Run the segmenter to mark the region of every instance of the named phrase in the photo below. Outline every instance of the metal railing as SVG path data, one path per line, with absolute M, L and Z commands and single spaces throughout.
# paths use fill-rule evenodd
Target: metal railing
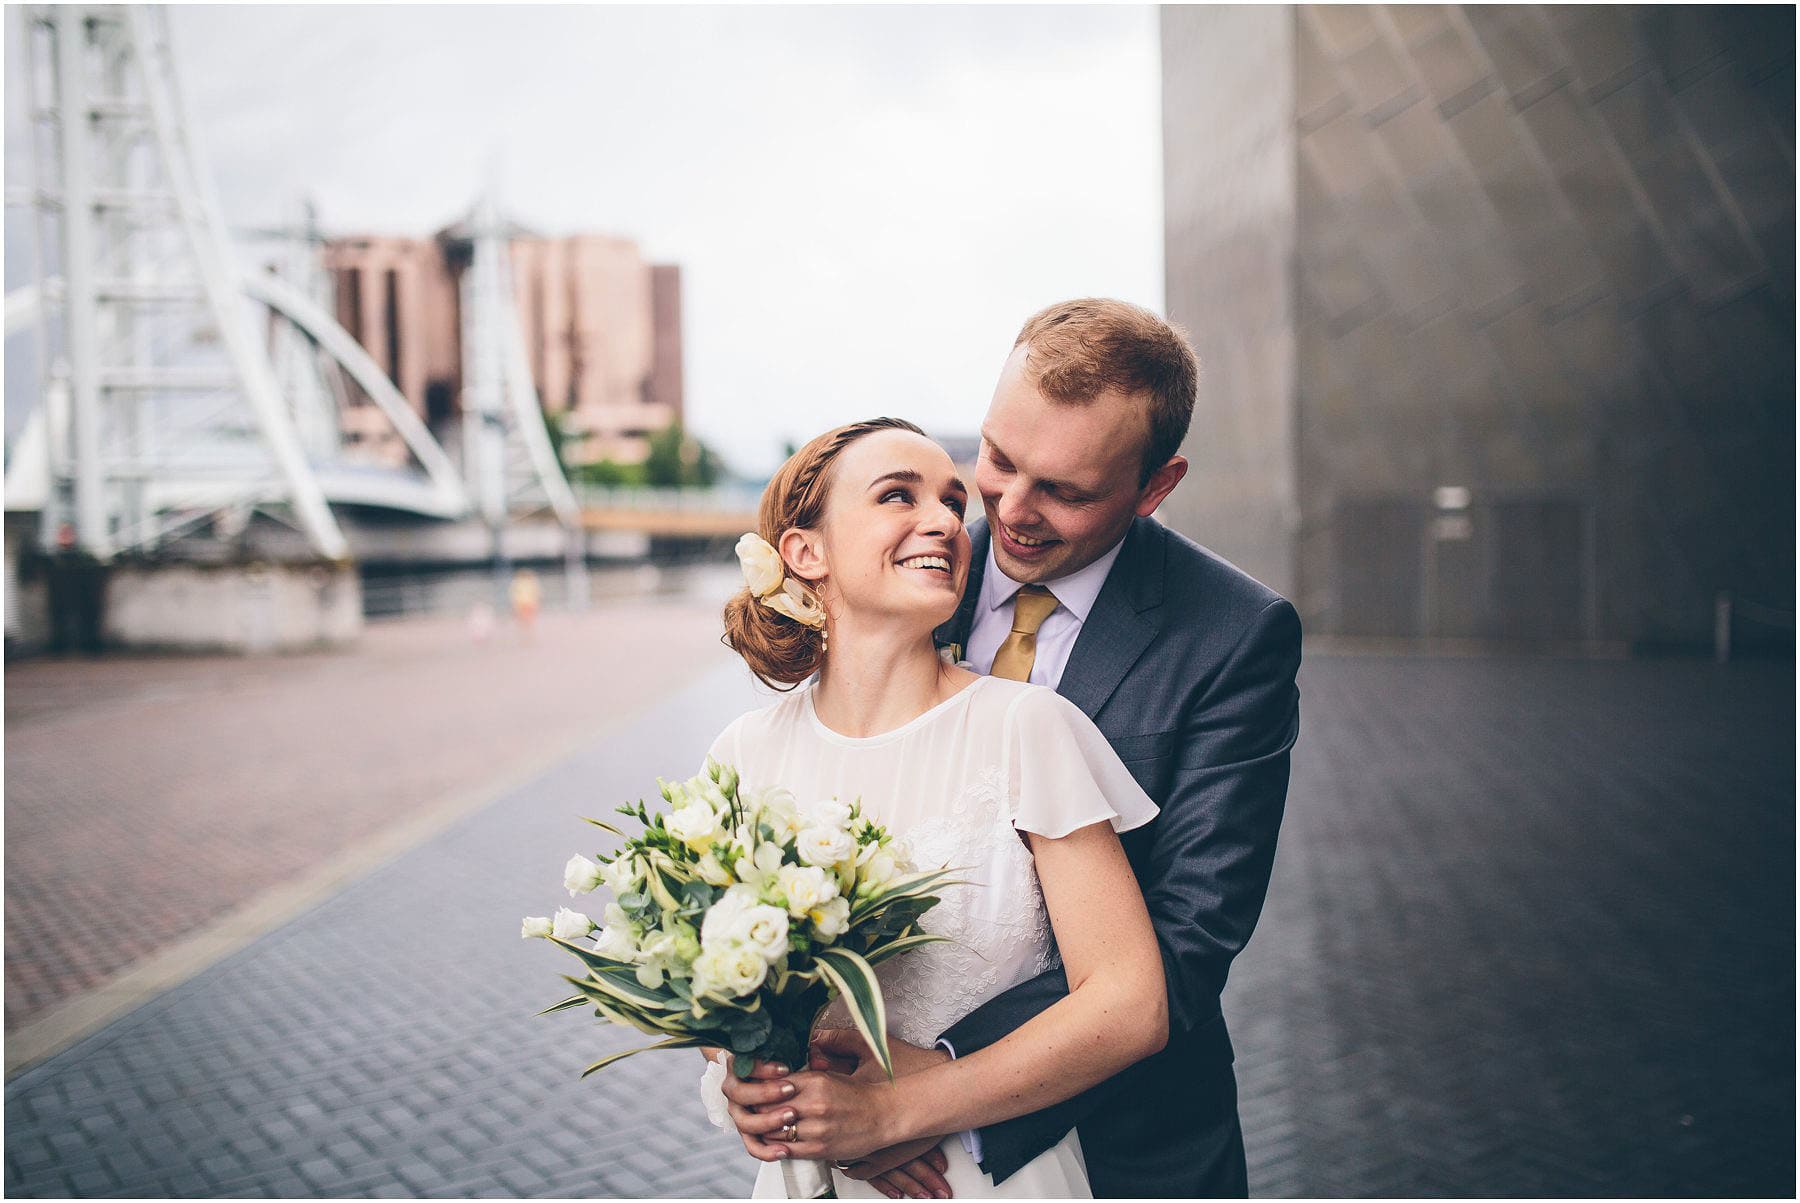
M 761 486 L 726 485 L 707 488 L 688 488 L 637 486 L 600 486 L 576 484 L 572 486 L 578 505 L 583 508 L 645 512 L 728 513 L 756 513 L 762 493 Z

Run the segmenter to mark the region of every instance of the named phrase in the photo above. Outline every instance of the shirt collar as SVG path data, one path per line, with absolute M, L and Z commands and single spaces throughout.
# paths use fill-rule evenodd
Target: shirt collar
M 1071 611 L 1080 622 L 1085 622 L 1112 567 L 1121 552 L 1124 541 L 1123 537 L 1101 557 L 1078 571 L 1057 579 L 1039 583 L 1053 592 L 1061 606 Z M 990 540 L 979 603 L 989 610 L 996 610 L 1011 601 L 1022 585 L 1004 574 L 998 566 Z

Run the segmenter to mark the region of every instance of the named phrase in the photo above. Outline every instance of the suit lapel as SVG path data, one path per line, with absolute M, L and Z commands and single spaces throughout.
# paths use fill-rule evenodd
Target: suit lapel
M 949 620 L 934 631 L 934 640 L 938 646 L 954 645 L 966 654 L 976 606 L 979 600 L 987 556 L 989 532 L 984 520 L 979 519 L 969 525 L 972 560 L 964 592 L 956 612 Z
M 1132 666 L 1141 656 L 1160 630 L 1159 609 L 1162 600 L 1164 533 L 1152 519 L 1138 518 L 1129 530 L 1124 546 L 1080 632 L 1063 673 L 1057 691 L 1081 708 L 1091 718 L 1095 718 Z

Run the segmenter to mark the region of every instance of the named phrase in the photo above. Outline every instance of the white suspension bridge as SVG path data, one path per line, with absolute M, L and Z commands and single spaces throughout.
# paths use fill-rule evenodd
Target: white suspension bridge
M 480 529 L 500 565 L 509 530 L 559 531 L 575 598 L 590 529 L 715 536 L 745 529 L 755 499 L 729 492 L 677 499 L 651 491 L 577 495 L 565 477 L 543 422 L 513 292 L 507 234 L 492 191 L 478 200 L 463 227 L 472 253 L 461 280 L 463 386 L 453 454 L 445 450 L 383 370 L 331 315 L 331 286 L 313 216 L 289 238 L 281 275 L 243 268 L 184 110 L 164 9 L 145 6 L 32 6 L 17 9 L 30 144 L 28 180 L 6 200 L 30 219 L 31 282 L 5 297 L 5 338 L 28 338 L 39 381 L 37 402 L 8 448 L 4 499 L 8 516 L 8 630 L 13 630 L 14 523 L 34 521 L 36 553 L 100 566 L 213 560 L 259 516 L 295 534 L 311 566 L 344 574 L 355 552 L 339 516 L 351 508 Z M 354 389 L 380 410 L 407 451 L 402 467 L 370 463 L 345 439 L 340 414 Z

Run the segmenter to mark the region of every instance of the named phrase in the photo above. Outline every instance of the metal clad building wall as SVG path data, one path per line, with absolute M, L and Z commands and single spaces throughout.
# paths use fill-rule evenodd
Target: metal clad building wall
M 1292 297 L 1288 274 L 1294 240 L 1293 17 L 1282 7 L 1165 7 L 1161 10 L 1164 71 L 1165 248 L 1168 316 L 1188 330 L 1201 362 L 1199 401 L 1183 452 L 1191 462 L 1190 474 L 1159 511 L 1161 518 L 1284 594 L 1293 594 L 1294 479 Z
M 1794 572 L 1793 15 L 1792 8 L 1306 6 L 1282 12 L 1293 28 L 1294 421 L 1301 520 L 1294 544 L 1296 598 L 1313 631 L 1704 640 L 1721 589 L 1792 609 Z M 1205 131 L 1259 124 L 1266 99 L 1205 97 L 1188 81 L 1229 48 L 1194 49 L 1212 10 L 1165 9 L 1164 24 L 1166 142 L 1169 307 L 1191 325 L 1213 316 L 1190 300 L 1210 265 L 1190 224 L 1221 208 L 1225 179 L 1195 187 L 1195 171 L 1208 165 Z M 1470 491 L 1456 514 L 1433 508 L 1434 489 L 1450 484 Z M 1224 540 L 1203 524 L 1190 532 L 1216 545 Z

